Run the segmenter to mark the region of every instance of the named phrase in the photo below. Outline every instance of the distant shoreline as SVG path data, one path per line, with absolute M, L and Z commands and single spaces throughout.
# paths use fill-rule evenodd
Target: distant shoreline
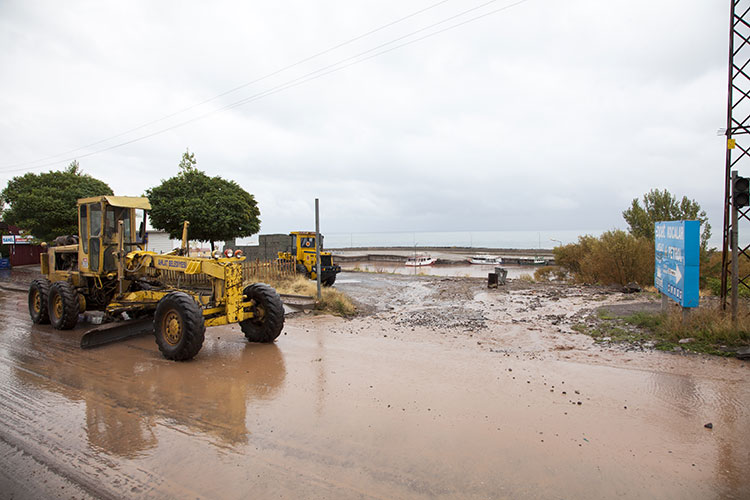
M 370 246 L 368 247 L 347 247 L 325 248 L 326 251 L 330 251 L 335 254 L 340 253 L 373 252 L 407 252 L 411 253 L 418 252 L 440 252 L 444 253 L 473 255 L 482 254 L 488 254 L 534 256 L 554 256 L 554 250 L 549 248 L 533 249 L 505 248 L 475 247 L 450 247 L 428 246 Z
M 438 259 L 436 264 L 453 265 L 462 263 L 466 264 L 470 256 L 486 254 L 501 257 L 504 263 L 530 264 L 537 257 L 541 257 L 549 264 L 554 264 L 554 254 L 552 249 L 530 249 L 459 247 L 419 247 L 393 246 L 386 247 L 333 248 L 324 250 L 331 251 L 336 262 L 378 261 L 383 262 L 403 262 L 416 253 L 422 254 L 427 253 Z

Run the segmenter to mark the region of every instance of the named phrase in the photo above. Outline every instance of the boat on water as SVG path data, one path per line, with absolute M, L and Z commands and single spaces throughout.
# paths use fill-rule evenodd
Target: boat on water
M 414 267 L 428 266 L 434 264 L 437 260 L 437 259 L 426 254 L 420 254 L 413 257 L 408 257 L 405 263 L 405 266 Z
M 497 265 L 502 264 L 502 259 L 501 257 L 484 254 L 482 255 L 475 255 L 468 259 L 471 264 L 484 265 Z
M 533 261 L 533 265 L 545 265 L 547 264 L 547 260 L 544 257 L 536 256 Z

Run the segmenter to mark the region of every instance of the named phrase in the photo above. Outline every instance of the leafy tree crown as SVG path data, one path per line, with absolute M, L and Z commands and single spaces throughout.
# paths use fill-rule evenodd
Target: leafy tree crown
M 40 174 L 30 173 L 12 178 L 0 194 L 1 204 L 7 204 L 9 208 L 2 213 L 4 221 L 27 230 L 36 238 L 49 241 L 60 235 L 74 235 L 78 233 L 77 214 L 77 200 L 81 198 L 108 195 L 113 195 L 112 189 L 104 182 L 81 172 L 78 162 L 74 161 L 62 171 L 52 171 Z
M 151 223 L 155 228 L 168 232 L 172 238 L 177 239 L 181 237 L 183 221 L 190 221 L 189 235 L 190 239 L 210 242 L 213 250 L 215 241 L 222 241 L 256 234 L 260 228 L 260 214 L 255 198 L 235 182 L 218 177 L 210 177 L 196 167 L 196 161 L 193 153 L 185 152 L 179 165 L 180 173 L 145 192 L 153 208 L 150 213 Z
M 705 252 L 711 235 L 711 227 L 705 212 L 696 201 L 690 200 L 684 195 L 680 201 L 667 190 L 652 189 L 651 191 L 643 195 L 643 206 L 637 198 L 633 199 L 629 208 L 621 213 L 629 226 L 629 232 L 635 236 L 644 237 L 652 241 L 654 240 L 654 223 L 658 221 L 687 220 L 699 220 L 702 228 L 701 239 L 701 247 Z

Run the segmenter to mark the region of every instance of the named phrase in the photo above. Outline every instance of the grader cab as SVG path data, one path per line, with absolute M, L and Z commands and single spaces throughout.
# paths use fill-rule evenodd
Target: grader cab
M 243 287 L 242 256 L 228 252 L 223 256 L 217 252 L 210 258 L 190 257 L 187 253 L 187 221 L 184 226 L 182 247 L 164 255 L 147 251 L 146 220 L 150 204 L 147 198 L 102 196 L 78 200 L 79 235 L 60 238 L 40 256 L 43 277 L 32 282 L 29 292 L 29 309 L 32 321 L 39 324 L 50 323 L 57 329 L 71 329 L 76 325 L 80 314 L 86 311 L 101 311 L 106 324 L 86 332 L 81 341 L 82 347 L 93 347 L 153 330 L 159 349 L 167 359 L 186 360 L 193 358 L 201 349 L 206 327 L 238 323 L 249 342 L 273 342 L 282 331 L 284 320 L 283 303 L 273 288 L 260 282 Z

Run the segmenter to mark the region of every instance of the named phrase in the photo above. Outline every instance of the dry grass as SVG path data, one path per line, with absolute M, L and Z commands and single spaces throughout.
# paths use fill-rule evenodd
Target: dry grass
M 729 311 L 724 311 L 717 305 L 704 306 L 694 309 L 683 322 L 682 312 L 676 309 L 665 316 L 660 326 L 661 333 L 666 340 L 675 341 L 685 337 L 693 338 L 697 341 L 716 345 L 723 344 L 734 346 L 747 344 L 750 340 L 750 311 L 745 303 L 738 313 L 737 326 L 733 325 Z
M 679 307 L 671 307 L 669 313 L 657 313 L 639 312 L 626 316 L 613 316 L 607 312 L 599 312 L 598 319 L 603 321 L 593 328 L 581 324 L 573 328 L 596 338 L 619 342 L 626 342 L 638 344 L 649 343 L 657 349 L 669 351 L 678 348 L 698 352 L 727 356 L 735 354 L 738 349 L 750 345 L 750 303 L 745 302 L 741 304 L 736 326 L 732 324 L 730 311 L 722 311 L 717 301 L 694 309 L 684 318 Z
M 322 287 L 321 300 L 316 303 L 315 310 L 325 313 L 346 317 L 356 315 L 356 309 L 351 300 L 346 294 L 332 287 Z M 268 284 L 276 288 L 277 292 L 282 294 L 303 295 L 313 297 L 317 297 L 317 283 L 300 275 L 296 275 L 292 277 L 285 277 Z

